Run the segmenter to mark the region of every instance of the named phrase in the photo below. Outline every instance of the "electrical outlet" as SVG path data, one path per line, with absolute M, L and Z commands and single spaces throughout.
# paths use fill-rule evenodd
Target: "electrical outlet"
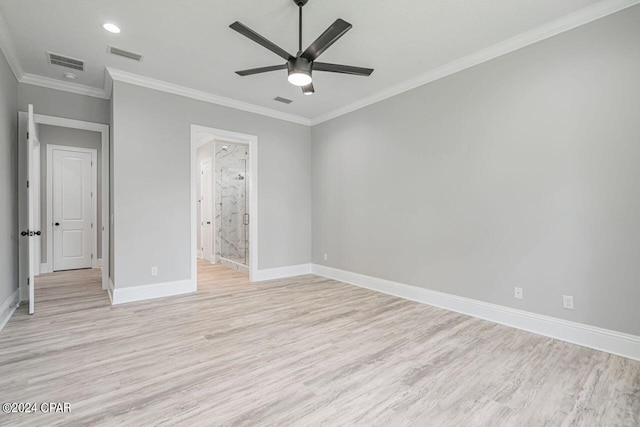
M 566 309 L 574 310 L 574 303 L 573 296 L 563 295 L 563 307 Z
M 158 274 L 158 267 L 154 266 L 152 267 L 151 268 L 151 276 L 157 276 Z
M 327 261 L 328 259 L 328 254 L 325 253 L 324 256 L 324 261 Z
M 517 287 L 515 287 L 514 290 L 514 297 L 517 299 L 523 299 L 523 288 Z

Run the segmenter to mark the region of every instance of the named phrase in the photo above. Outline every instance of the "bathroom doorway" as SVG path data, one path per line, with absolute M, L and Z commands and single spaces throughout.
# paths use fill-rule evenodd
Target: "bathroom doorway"
M 192 231 L 194 246 L 194 260 L 192 267 L 197 278 L 204 266 L 209 266 L 206 271 L 212 271 L 210 265 L 233 270 L 248 275 L 250 280 L 257 269 L 257 198 L 255 137 L 193 125 L 192 131 L 192 216 L 194 220 Z

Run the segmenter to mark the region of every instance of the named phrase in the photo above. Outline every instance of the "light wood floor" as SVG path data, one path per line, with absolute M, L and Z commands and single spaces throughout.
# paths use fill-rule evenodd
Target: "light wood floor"
M 200 262 L 198 294 L 111 307 L 100 285 L 100 271 L 79 271 L 44 275 L 37 280 L 37 313 L 30 317 L 22 305 L 0 334 L 0 402 L 70 402 L 70 414 L 0 414 L 0 425 L 204 425 L 293 425 L 540 426 L 640 426 L 640 363 L 439 309 L 314 276 L 251 284 L 243 273 Z

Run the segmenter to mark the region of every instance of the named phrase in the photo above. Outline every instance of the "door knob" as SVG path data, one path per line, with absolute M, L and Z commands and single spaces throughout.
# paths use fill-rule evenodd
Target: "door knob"
M 53 225 L 58 226 L 61 224 L 58 222 L 57 222 Z
M 41 231 L 35 231 L 34 233 L 35 235 L 40 236 L 41 235 Z
M 27 231 L 21 231 L 20 234 L 22 236 L 26 236 L 30 233 Z

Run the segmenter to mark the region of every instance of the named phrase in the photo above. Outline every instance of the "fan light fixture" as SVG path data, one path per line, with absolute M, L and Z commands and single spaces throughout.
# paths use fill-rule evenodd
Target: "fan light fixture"
M 288 81 L 292 84 L 296 86 L 300 86 L 300 87 L 309 85 L 312 81 L 311 75 L 303 71 L 295 70 L 289 72 Z
M 304 95 L 310 95 L 314 93 L 312 81 L 312 71 L 337 73 L 361 76 L 370 76 L 374 70 L 370 68 L 357 67 L 344 65 L 318 62 L 317 58 L 353 27 L 351 24 L 339 18 L 304 51 L 302 47 L 302 10 L 309 0 L 293 0 L 299 11 L 298 53 L 294 56 L 248 27 L 237 21 L 230 25 L 230 28 L 264 47 L 284 59 L 286 63 L 258 68 L 236 71 L 239 76 L 247 76 L 286 69 L 288 73 L 288 81 L 292 84 L 301 88 Z
M 292 60 L 288 61 L 287 65 L 288 71 L 288 81 L 292 84 L 296 86 L 307 86 L 312 83 L 311 70 L 311 62 L 303 58 L 299 57 Z

